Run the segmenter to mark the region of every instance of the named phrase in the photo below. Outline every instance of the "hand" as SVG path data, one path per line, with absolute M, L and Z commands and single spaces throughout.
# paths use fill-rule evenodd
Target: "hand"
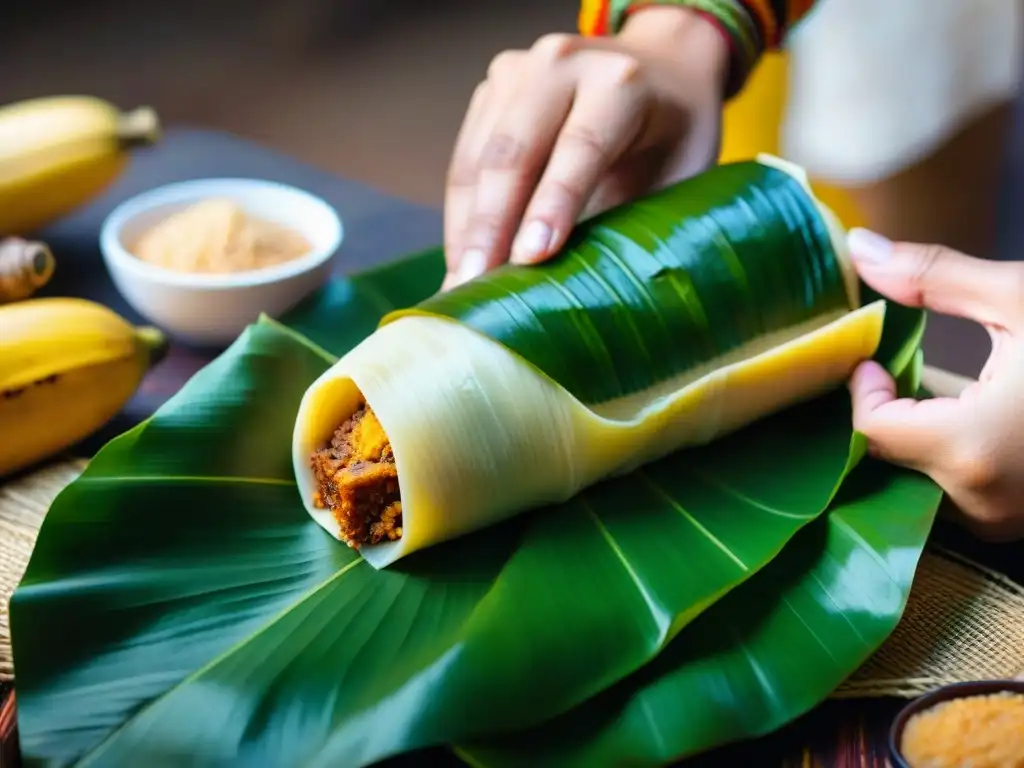
M 926 473 L 941 486 L 962 515 L 962 522 L 979 537 L 992 540 L 1007 540 L 1024 536 L 1024 262 L 994 262 L 972 258 L 941 246 L 891 242 L 871 232 L 855 229 L 849 233 L 849 246 L 860 275 L 867 284 L 894 301 L 976 321 L 989 331 L 993 348 L 978 381 L 968 386 L 957 398 L 897 399 L 893 379 L 875 362 L 861 363 L 850 381 L 855 429 L 867 436 L 872 455 Z
M 674 176 L 680 178 L 702 171 L 716 160 L 719 148 L 722 97 L 728 65 L 728 48 L 722 35 L 701 16 L 686 8 L 665 6 L 635 14 L 618 37 L 608 39 L 556 34 L 543 37 L 528 51 L 503 51 L 491 63 L 486 80 L 477 87 L 458 137 L 448 173 L 445 206 L 445 247 L 448 271 L 444 288 L 469 280 L 511 258 L 515 263 L 536 263 L 558 252 L 578 219 L 606 210 L 641 194 Z

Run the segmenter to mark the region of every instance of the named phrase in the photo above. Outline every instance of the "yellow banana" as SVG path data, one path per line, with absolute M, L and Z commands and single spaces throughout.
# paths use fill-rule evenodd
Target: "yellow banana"
M 95 197 L 115 179 L 125 166 L 130 146 L 156 142 L 160 132 L 158 118 L 153 110 L 144 107 L 124 114 L 103 99 L 84 96 L 60 96 L 28 100 L 0 107 L 0 235 L 28 234 Z
M 133 326 L 110 309 L 87 300 L 70 298 L 37 298 L 0 306 L 0 477 L 51 456 L 92 434 L 112 418 L 133 395 L 146 372 L 166 351 L 166 338 L 157 328 Z

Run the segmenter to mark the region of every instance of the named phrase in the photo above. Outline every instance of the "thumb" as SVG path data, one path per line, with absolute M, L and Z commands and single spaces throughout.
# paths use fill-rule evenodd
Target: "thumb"
M 848 233 L 847 242 L 851 257 L 862 279 L 879 293 L 901 304 L 929 309 L 944 314 L 953 315 L 984 324 L 1004 326 L 1014 325 L 1022 313 L 1021 302 L 1024 273 L 1017 262 L 998 262 L 974 258 L 940 245 L 905 243 L 893 243 L 883 236 L 865 229 L 855 228 Z
M 912 398 L 897 398 L 895 382 L 884 367 L 873 361 L 866 361 L 858 366 L 849 382 L 853 414 L 853 427 L 868 439 L 870 453 L 879 458 L 924 472 L 943 465 L 954 443 L 953 438 L 958 427 L 960 410 L 956 399 L 940 398 L 919 401 Z

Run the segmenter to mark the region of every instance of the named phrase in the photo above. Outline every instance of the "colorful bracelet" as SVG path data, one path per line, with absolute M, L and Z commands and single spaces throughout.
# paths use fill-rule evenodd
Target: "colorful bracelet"
M 709 20 L 727 38 L 731 56 L 730 73 L 726 96 L 731 96 L 738 92 L 766 46 L 766 41 L 772 41 L 780 32 L 767 0 L 747 0 L 752 7 L 738 0 L 582 0 L 579 17 L 579 29 L 581 34 L 589 36 L 603 36 L 617 33 L 630 14 L 648 7 L 668 5 L 680 5 L 694 10 Z

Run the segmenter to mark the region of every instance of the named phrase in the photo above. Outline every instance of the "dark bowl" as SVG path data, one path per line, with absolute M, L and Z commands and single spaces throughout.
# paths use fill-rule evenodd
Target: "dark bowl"
M 900 752 L 900 744 L 905 726 L 912 716 L 937 704 L 960 698 L 1007 692 L 1024 694 L 1024 680 L 1016 679 L 1003 679 L 999 680 L 976 681 L 953 684 L 944 686 L 919 697 L 907 704 L 895 717 L 890 728 L 888 743 L 888 747 L 893 768 L 911 768 Z

